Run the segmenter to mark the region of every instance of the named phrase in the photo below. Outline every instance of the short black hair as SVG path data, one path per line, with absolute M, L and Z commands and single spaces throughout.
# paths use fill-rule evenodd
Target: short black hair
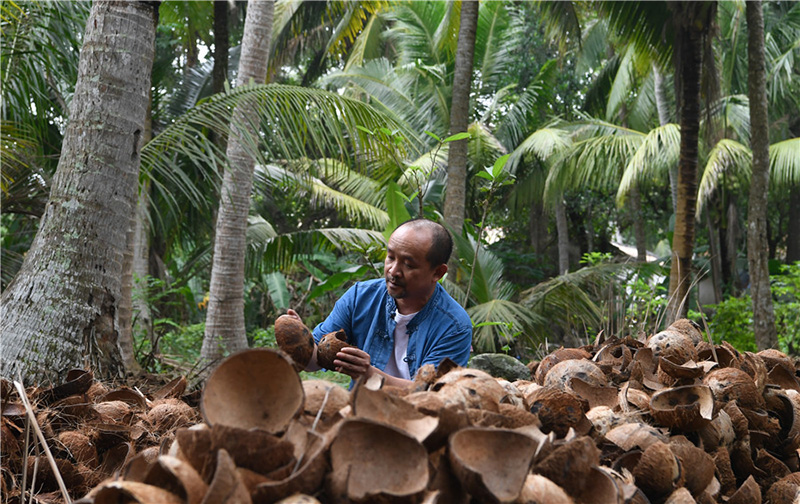
M 447 264 L 452 253 L 453 245 L 453 241 L 450 234 L 444 226 L 434 221 L 423 218 L 415 218 L 402 223 L 397 229 L 406 226 L 411 226 L 415 229 L 424 229 L 430 233 L 431 237 L 431 245 L 426 258 L 432 267 L 436 267 L 442 264 Z

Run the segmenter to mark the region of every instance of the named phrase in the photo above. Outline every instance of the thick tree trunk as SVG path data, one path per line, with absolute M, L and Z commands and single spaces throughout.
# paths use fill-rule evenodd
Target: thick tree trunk
M 699 18 L 698 13 L 703 7 L 694 5 L 690 2 L 681 2 L 680 7 L 688 12 L 683 13 L 689 20 L 684 19 L 677 35 L 680 39 L 678 59 L 681 82 L 681 112 L 680 116 L 681 140 L 678 173 L 678 193 L 673 241 L 668 303 L 666 323 L 685 317 L 688 309 L 688 300 L 692 279 L 692 259 L 695 240 L 695 217 L 697 194 L 697 174 L 700 107 L 700 74 L 702 55 L 702 44 L 704 20 Z M 693 24 L 692 19 L 698 22 Z
M 466 132 L 469 124 L 469 108 L 475 44 L 479 6 L 478 0 L 463 0 L 461 7 L 461 19 L 455 63 L 450 118 L 450 135 Z M 444 206 L 444 220 L 456 233 L 461 233 L 464 219 L 468 144 L 467 140 L 460 140 L 450 144 L 448 158 L 447 183 Z
M 213 363 L 226 355 L 247 347 L 244 314 L 244 277 L 247 222 L 255 161 L 245 144 L 244 135 L 256 138 L 257 119 L 247 107 L 236 107 L 231 122 L 240 128 L 237 134 L 235 125 L 229 139 L 226 154 L 230 164 L 224 175 L 220 195 L 220 203 L 215 234 L 215 242 L 205 334 L 201 355 L 206 362 Z M 251 82 L 263 83 L 266 77 L 274 7 L 274 0 L 251 0 L 248 5 L 243 38 L 237 86 L 245 85 Z
M 92 7 L 81 52 L 76 86 L 57 170 L 52 182 L 51 194 L 37 234 L 20 271 L 0 300 L 0 332 L 3 338 L 0 369 L 1 376 L 17 379 L 19 373 L 27 381 L 57 380 L 61 373 L 73 367 L 90 365 L 98 376 L 121 376 L 122 370 L 116 314 L 121 297 L 122 260 L 126 242 L 126 234 L 135 203 L 140 156 L 154 48 L 156 11 L 152 3 L 141 2 L 96 2 Z
M 569 270 L 569 236 L 567 224 L 566 206 L 563 201 L 563 196 L 557 200 L 555 210 L 557 233 L 559 274 L 564 276 Z
M 768 270 L 767 209 L 769 182 L 769 130 L 766 89 L 764 25 L 761 0 L 746 2 L 746 13 L 749 37 L 748 42 L 748 94 L 750 106 L 751 132 L 751 146 L 753 154 L 752 171 L 748 208 L 747 251 L 753 307 L 753 323 L 757 347 L 761 350 L 778 346 L 774 312 Z

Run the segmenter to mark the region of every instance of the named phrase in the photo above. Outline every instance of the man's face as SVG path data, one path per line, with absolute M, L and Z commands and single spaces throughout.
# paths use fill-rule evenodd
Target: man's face
M 424 229 L 415 229 L 411 226 L 404 226 L 397 229 L 391 236 L 388 243 L 384 269 L 387 288 L 390 295 L 397 300 L 403 300 L 414 308 L 421 308 L 431 296 L 437 282 L 441 276 L 439 269 L 432 266 L 428 261 L 426 257 L 431 245 L 431 235 Z

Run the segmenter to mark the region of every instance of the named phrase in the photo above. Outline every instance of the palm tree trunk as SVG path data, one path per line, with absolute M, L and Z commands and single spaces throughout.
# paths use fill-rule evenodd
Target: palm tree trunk
M 787 247 L 786 260 L 788 265 L 800 260 L 800 184 L 793 184 L 790 188 L 790 205 L 788 223 Z
M 676 37 L 678 41 L 677 56 L 677 71 L 680 75 L 681 112 L 680 116 L 681 138 L 680 155 L 678 171 L 678 193 L 674 234 L 672 248 L 672 257 L 666 322 L 670 323 L 675 320 L 686 316 L 688 309 L 688 300 L 692 279 L 692 259 L 695 240 L 695 217 L 697 194 L 697 176 L 700 109 L 700 73 L 703 50 L 702 45 L 704 32 L 708 30 L 707 7 L 705 3 L 681 2 L 675 6 L 682 11 L 676 14 L 679 24 Z
M 257 119 L 247 107 L 237 107 L 233 112 L 232 124 L 240 127 L 240 134 L 232 133 L 228 141 L 226 156 L 230 163 L 224 174 L 220 195 L 220 205 L 217 219 L 207 318 L 201 357 L 209 363 L 216 361 L 228 353 L 247 348 L 244 314 L 244 278 L 247 218 L 249 210 L 255 160 L 246 145 L 245 136 L 255 139 Z M 237 87 L 252 82 L 263 83 L 266 77 L 274 8 L 274 0 L 251 0 L 248 4 L 240 61 Z
M 563 200 L 563 197 L 559 197 L 556 204 L 555 211 L 557 231 L 558 254 L 559 268 L 559 274 L 564 276 L 569 270 L 569 237 L 567 223 L 566 207 Z
M 469 98 L 471 86 L 479 4 L 479 0 L 463 0 L 461 8 L 461 21 L 455 62 L 450 119 L 450 135 L 466 132 L 469 124 Z M 463 226 L 465 210 L 465 202 L 468 140 L 453 141 L 449 146 L 447 183 L 444 206 L 444 220 L 455 232 L 460 234 Z
M 38 231 L 19 273 L 0 298 L 0 332 L 4 336 L 0 357 L 0 375 L 42 381 L 46 379 L 59 380 L 59 374 L 72 367 L 88 365 L 100 377 L 120 377 L 123 370 L 118 339 L 117 313 L 121 297 L 122 262 L 128 226 L 134 210 L 142 141 L 154 51 L 156 6 L 143 2 L 95 2 L 92 7 L 80 56 L 77 81 L 58 165 L 47 206 Z
M 748 94 L 750 105 L 751 133 L 751 146 L 753 154 L 752 171 L 748 210 L 747 244 L 748 260 L 753 306 L 753 323 L 757 347 L 761 350 L 778 346 L 768 268 L 767 211 L 769 176 L 769 129 L 766 90 L 766 70 L 764 42 L 764 25 L 761 1 L 746 2 L 746 13 L 749 37 L 748 42 Z

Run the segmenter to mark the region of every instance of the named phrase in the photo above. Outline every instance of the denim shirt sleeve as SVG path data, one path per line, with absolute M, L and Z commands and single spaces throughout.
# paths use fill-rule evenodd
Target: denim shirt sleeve
M 354 286 L 347 290 L 343 296 L 336 302 L 332 311 L 327 318 L 313 329 L 312 334 L 317 344 L 324 335 L 342 329 L 349 335 L 353 334 L 352 321 L 352 316 L 354 308 L 356 293 L 356 287 Z
M 418 364 L 417 368 L 429 363 L 438 366 L 440 362 L 446 358 L 450 358 L 460 366 L 466 366 L 469 358 L 472 339 L 472 327 L 464 327 L 462 328 L 454 328 L 443 336 L 439 338 L 435 346 Z

